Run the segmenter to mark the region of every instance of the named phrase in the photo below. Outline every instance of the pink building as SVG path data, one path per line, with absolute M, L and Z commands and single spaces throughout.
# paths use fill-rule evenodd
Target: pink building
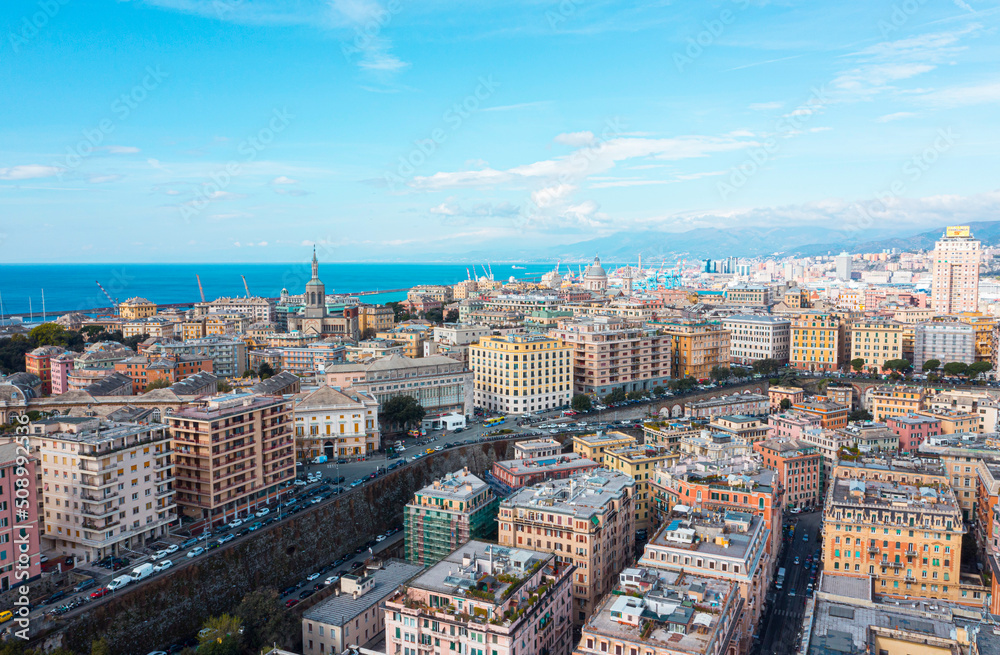
M 780 437 L 791 439 L 801 439 L 807 430 L 821 428 L 821 420 L 819 416 L 791 411 L 779 414 L 773 414 L 768 417 L 768 425 L 771 438 Z
M 52 395 L 60 395 L 69 391 L 69 374 L 73 369 L 77 353 L 68 351 L 50 359 L 51 391 Z
M 456 653 L 492 655 L 540 655 L 569 653 L 573 643 L 571 583 L 575 581 L 585 584 L 592 573 L 562 562 L 554 554 L 471 541 L 403 586 L 384 602 L 386 655 L 420 655 L 424 653 Z
M 899 437 L 899 452 L 904 453 L 915 453 L 921 444 L 929 437 L 941 435 L 941 420 L 930 416 L 909 414 L 904 416 L 887 417 L 886 422 L 888 428 Z
M 33 458 L 24 459 L 25 450 L 16 443 L 0 444 L 0 515 L 0 592 L 20 585 L 39 576 L 41 572 L 37 490 L 35 472 L 35 462 Z M 27 479 L 28 485 L 21 488 L 17 485 L 18 479 Z M 23 488 L 28 495 L 20 499 L 15 492 Z M 20 563 L 18 558 L 23 554 L 28 556 L 27 565 Z M 18 460 L 19 456 L 23 457 L 19 466 Z

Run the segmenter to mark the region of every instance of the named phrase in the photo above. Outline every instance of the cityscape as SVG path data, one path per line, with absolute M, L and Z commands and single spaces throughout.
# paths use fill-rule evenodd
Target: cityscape
M 0 655 L 1000 655 L 1000 195 L 996 180 L 1000 8 L 985 0 L 814 3 L 762 0 L 696 2 L 304 0 L 134 0 L 112 3 L 30 0 L 1 7 L 0 68 L 7 89 L 0 177 Z

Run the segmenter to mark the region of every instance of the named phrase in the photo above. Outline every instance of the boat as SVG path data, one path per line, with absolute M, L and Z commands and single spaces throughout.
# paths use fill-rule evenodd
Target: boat
M 524 266 L 520 266 L 514 265 L 510 268 L 517 270 L 525 270 L 525 268 Z

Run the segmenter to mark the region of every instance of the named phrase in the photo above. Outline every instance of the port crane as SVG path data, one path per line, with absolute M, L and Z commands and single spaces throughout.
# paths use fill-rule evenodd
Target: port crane
M 249 299 L 251 296 L 245 276 L 246 275 L 241 275 L 242 280 L 245 288 L 246 293 L 246 297 Z
M 107 291 L 101 284 L 99 281 L 94 281 L 107 298 L 113 309 L 115 315 L 119 315 L 119 310 L 118 303 L 117 299 L 113 299 Z
M 201 301 L 203 304 L 206 300 L 199 274 L 196 274 Z

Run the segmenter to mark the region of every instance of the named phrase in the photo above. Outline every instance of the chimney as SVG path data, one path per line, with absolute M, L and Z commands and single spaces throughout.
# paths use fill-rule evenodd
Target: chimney
M 335 589 L 335 597 L 339 597 L 340 595 L 340 591 L 341 591 L 339 586 L 338 585 Z

